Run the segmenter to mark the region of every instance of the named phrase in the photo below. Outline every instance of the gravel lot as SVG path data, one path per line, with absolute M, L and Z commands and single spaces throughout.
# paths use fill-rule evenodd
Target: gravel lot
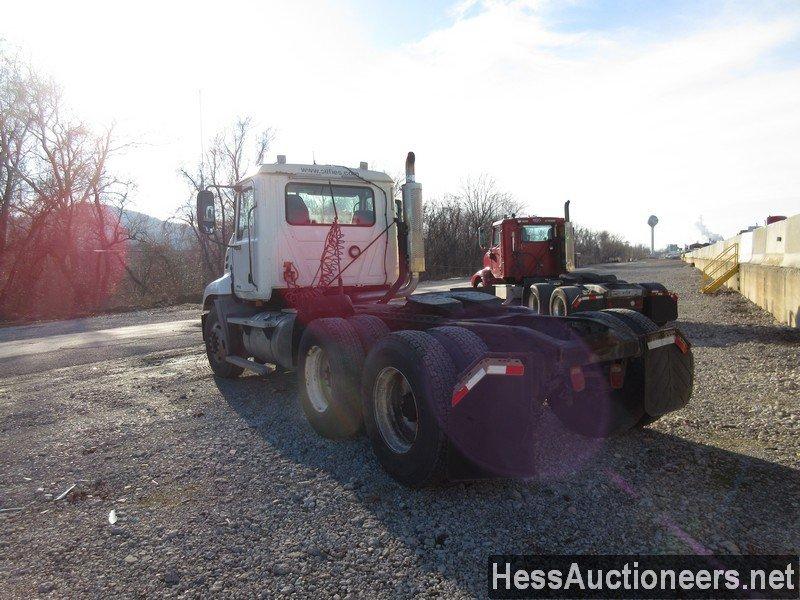
M 695 345 L 696 389 L 690 406 L 626 437 L 598 443 L 555 432 L 548 467 L 537 480 L 480 482 L 416 492 L 401 488 L 380 471 L 365 440 L 334 442 L 317 438 L 297 407 L 295 375 L 246 376 L 236 381 L 214 380 L 207 366 L 198 329 L 179 347 L 139 347 L 121 355 L 104 351 L 75 364 L 49 356 L 38 370 L 0 368 L 0 592 L 1 598 L 138 596 L 333 597 L 485 596 L 486 557 L 493 553 L 798 553 L 800 538 L 800 333 L 776 325 L 771 316 L 732 292 L 708 298 L 697 293 L 698 271 L 678 261 L 652 261 L 608 267 L 631 281 L 660 281 L 680 294 L 681 327 Z M 89 320 L 82 326 L 60 325 L 60 333 L 111 326 Z M 42 335 L 19 327 L 4 340 Z M 182 308 L 172 318 L 187 319 Z M 112 508 L 118 521 L 108 523 Z

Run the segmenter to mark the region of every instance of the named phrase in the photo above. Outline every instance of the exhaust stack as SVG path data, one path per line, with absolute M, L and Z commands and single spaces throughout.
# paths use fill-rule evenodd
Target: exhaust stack
M 415 156 L 413 152 L 409 152 L 406 161 L 406 181 L 401 188 L 402 192 L 404 220 L 408 228 L 408 244 L 409 270 L 412 275 L 425 271 L 425 261 L 423 227 L 423 210 L 421 185 L 415 181 Z
M 564 216 L 565 220 L 564 227 L 564 260 L 562 264 L 563 268 L 568 272 L 574 270 L 576 267 L 575 254 L 575 242 L 573 225 L 570 221 L 570 214 L 569 212 L 570 200 L 567 200 L 564 205 Z

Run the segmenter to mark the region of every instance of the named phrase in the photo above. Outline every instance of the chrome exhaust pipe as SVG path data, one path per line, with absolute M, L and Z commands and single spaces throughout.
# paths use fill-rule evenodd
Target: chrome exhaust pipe
M 409 271 L 413 274 L 418 274 L 425 271 L 425 262 L 422 195 L 421 185 L 415 181 L 415 156 L 414 152 L 409 152 L 406 161 L 406 181 L 401 188 L 402 192 L 404 219 L 408 229 L 408 243 Z

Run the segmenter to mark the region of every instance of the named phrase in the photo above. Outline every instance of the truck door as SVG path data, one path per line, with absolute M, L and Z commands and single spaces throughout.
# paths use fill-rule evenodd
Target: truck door
M 236 206 L 234 238 L 230 250 L 231 270 L 233 277 L 234 291 L 237 296 L 244 298 L 251 298 L 257 295 L 256 267 L 257 229 L 255 204 L 255 189 L 252 182 L 248 182 L 238 195 Z
M 498 279 L 502 279 L 504 276 L 503 267 L 502 238 L 501 232 L 502 230 L 502 225 L 494 225 L 492 228 L 492 237 L 490 242 L 490 246 L 488 254 L 490 268 L 493 276 Z

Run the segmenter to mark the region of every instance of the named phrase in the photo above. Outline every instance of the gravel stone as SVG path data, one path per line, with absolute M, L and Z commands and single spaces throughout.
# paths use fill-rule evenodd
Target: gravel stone
M 689 407 L 610 441 L 588 440 L 560 431 L 557 419 L 545 416 L 541 431 L 542 470 L 528 481 L 479 481 L 428 490 L 406 490 L 380 471 L 366 438 L 336 442 L 316 437 L 298 408 L 295 375 L 280 370 L 267 377 L 245 375 L 236 380 L 215 379 L 209 372 L 198 326 L 184 336 L 137 340 L 134 344 L 42 354 L 0 365 L 0 475 L 4 506 L 25 506 L 26 510 L 0 514 L 0 598 L 20 599 L 57 590 L 59 596 L 146 597 L 270 597 L 386 598 L 424 596 L 454 598 L 485 597 L 486 558 L 493 553 L 566 554 L 580 552 L 610 554 L 692 553 L 704 550 L 721 553 L 797 554 L 800 532 L 789 519 L 800 511 L 800 332 L 777 325 L 771 316 L 733 292 L 706 297 L 698 292 L 699 272 L 678 261 L 647 261 L 603 267 L 630 281 L 659 281 L 679 294 L 680 327 L 692 342 L 696 368 L 694 394 Z M 0 330 L 0 341 L 155 322 L 199 318 L 199 307 L 192 306 Z M 47 502 L 74 482 L 79 491 L 58 502 Z M 115 508 L 120 521 L 109 527 L 106 515 Z

